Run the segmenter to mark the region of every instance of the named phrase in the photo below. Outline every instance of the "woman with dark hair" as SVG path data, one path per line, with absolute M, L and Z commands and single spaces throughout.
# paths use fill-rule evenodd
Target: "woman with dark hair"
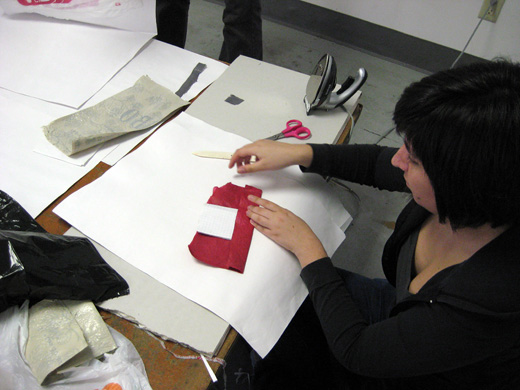
M 305 222 L 287 210 L 265 199 L 253 197 L 249 215 L 255 228 L 295 255 L 302 266 L 301 276 L 310 291 L 308 297 L 273 350 L 255 365 L 254 388 L 277 389 L 520 389 L 520 166 L 520 65 L 504 61 L 474 64 L 433 74 L 407 87 L 396 105 L 394 116 L 397 132 L 403 136 L 404 144 L 399 150 L 373 145 L 294 145 L 259 140 L 236 151 L 230 162 L 242 174 L 299 165 L 304 172 L 313 172 L 391 191 L 410 191 L 413 198 L 398 217 L 394 232 L 385 245 L 382 260 L 386 280 L 374 280 L 334 267 L 318 239 Z

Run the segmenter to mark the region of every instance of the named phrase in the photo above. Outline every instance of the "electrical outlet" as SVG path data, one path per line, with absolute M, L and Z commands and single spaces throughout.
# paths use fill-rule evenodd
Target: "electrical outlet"
M 478 16 L 478 17 L 492 22 L 496 22 L 497 20 L 503 5 L 504 5 L 505 0 L 484 0 Z M 493 5 L 490 8 L 490 4 L 495 4 Z

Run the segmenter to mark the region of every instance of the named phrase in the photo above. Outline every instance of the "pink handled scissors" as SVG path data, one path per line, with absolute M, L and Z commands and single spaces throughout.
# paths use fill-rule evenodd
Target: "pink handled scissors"
M 311 136 L 311 132 L 308 128 L 304 127 L 301 121 L 292 119 L 288 121 L 286 125 L 288 127 L 281 132 L 265 139 L 272 140 L 277 140 L 282 138 L 293 137 L 302 140 L 309 138 Z

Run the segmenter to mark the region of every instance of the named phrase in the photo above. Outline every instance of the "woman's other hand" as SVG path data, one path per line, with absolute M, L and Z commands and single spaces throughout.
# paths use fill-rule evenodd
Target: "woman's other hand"
M 249 206 L 247 213 L 254 227 L 266 236 L 284 248 L 295 254 L 301 264 L 302 268 L 311 263 L 322 258 L 327 257 L 326 253 L 321 242 L 308 225 L 300 218 L 288 210 L 281 207 L 265 199 L 251 195 L 247 198 L 257 206 Z
M 246 145 L 235 151 L 229 163 L 229 168 L 237 165 L 237 172 L 241 174 L 261 171 L 282 169 L 291 165 L 301 165 L 307 167 L 311 164 L 313 155 L 312 148 L 306 144 L 291 144 L 267 140 L 260 140 L 253 143 Z

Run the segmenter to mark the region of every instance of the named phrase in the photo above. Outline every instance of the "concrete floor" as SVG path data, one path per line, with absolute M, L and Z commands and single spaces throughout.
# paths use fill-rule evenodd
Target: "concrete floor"
M 404 88 L 412 82 L 420 79 L 427 74 L 370 54 L 331 42 L 264 19 L 263 24 L 263 39 L 264 61 L 296 71 L 309 74 L 323 54 L 328 53 L 334 56 L 338 69 L 338 82 L 343 82 L 349 74 L 355 74 L 359 67 L 365 67 L 369 78 L 362 88 L 363 94 L 361 101 L 364 107 L 361 116 L 356 125 L 350 142 L 358 144 L 369 143 L 376 143 L 387 146 L 399 147 L 403 141 L 393 132 L 383 137 L 392 127 L 392 114 L 394 106 Z M 392 223 L 408 200 L 410 196 L 399 193 L 392 193 L 350 183 L 344 183 L 353 191 L 348 191 L 336 185 L 330 185 L 340 196 L 347 209 L 353 216 L 354 220 L 347 230 L 345 240 L 333 257 L 333 261 L 337 266 L 372 277 L 379 277 L 383 275 L 380 263 L 380 258 L 383 246 L 392 230 Z M 186 49 L 213 58 L 218 59 L 222 42 L 222 5 L 206 0 L 191 0 Z

